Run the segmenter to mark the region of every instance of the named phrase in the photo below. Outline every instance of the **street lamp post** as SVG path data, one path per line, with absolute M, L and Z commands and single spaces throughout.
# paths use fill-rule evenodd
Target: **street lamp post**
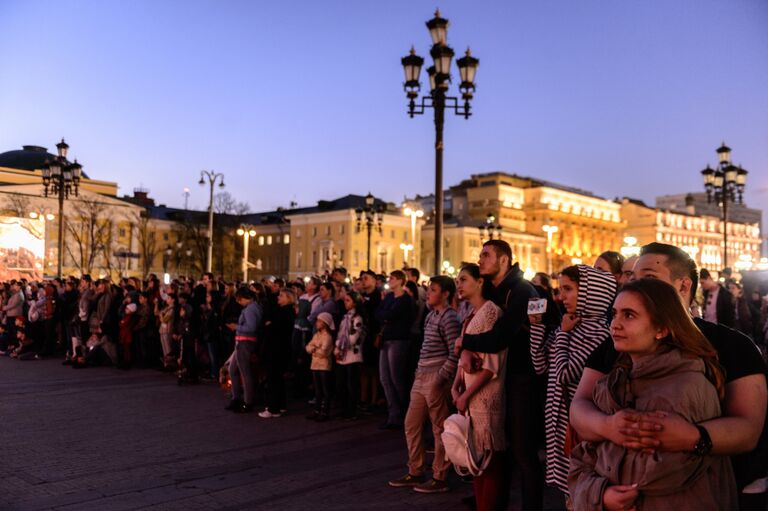
M 552 265 L 552 243 L 553 235 L 559 231 L 558 226 L 546 224 L 542 226 L 542 230 L 547 234 L 547 256 L 548 274 L 551 275 L 553 270 Z
M 224 175 L 221 173 L 216 173 L 213 171 L 202 170 L 200 176 L 199 185 L 204 185 L 205 181 L 204 177 L 207 178 L 210 188 L 210 193 L 208 213 L 209 213 L 208 230 L 206 265 L 206 272 L 211 272 L 212 266 L 213 236 L 213 210 L 214 188 L 216 182 L 220 179 L 219 186 L 221 188 L 225 187 L 224 180 Z
M 443 162 L 443 132 L 446 106 L 457 114 L 467 119 L 471 116 L 470 104 L 475 88 L 475 76 L 479 62 L 467 48 L 465 56 L 457 60 L 461 81 L 459 89 L 462 94 L 463 104 L 459 104 L 459 98 L 446 95 L 451 80 L 450 71 L 454 50 L 447 45 L 447 30 L 449 23 L 447 19 L 442 18 L 438 9 L 434 18 L 426 22 L 433 44 L 430 53 L 435 64 L 427 70 L 430 83 L 430 95 L 420 97 L 420 104 L 416 103 L 420 89 L 420 71 L 425 59 L 416 54 L 415 49 L 411 49 L 410 54 L 401 59 L 405 74 L 404 88 L 409 102 L 408 116 L 423 115 L 428 107 L 433 109 L 436 134 L 435 143 L 435 205 L 434 216 L 435 236 L 434 245 L 435 249 L 434 274 L 441 274 L 443 223 L 443 191 L 442 184 Z
M 166 246 L 168 247 L 164 250 L 163 257 L 163 271 L 164 275 L 168 273 L 168 264 L 171 256 L 173 252 L 170 246 Z
M 367 234 L 367 257 L 366 262 L 368 271 L 371 269 L 371 237 L 373 230 L 377 230 L 380 235 L 383 231 L 382 225 L 383 221 L 383 210 L 380 208 L 374 208 L 374 204 L 375 200 L 373 195 L 369 192 L 365 198 L 365 207 L 356 209 L 356 220 L 357 218 L 356 230 L 359 234 L 365 226 Z
M 703 177 L 708 203 L 716 202 L 721 206 L 723 225 L 723 250 L 722 269 L 728 268 L 728 235 L 727 231 L 728 213 L 728 203 L 743 204 L 743 195 L 748 172 L 740 166 L 732 165 L 730 157 L 731 149 L 723 143 L 716 151 L 719 157 L 719 166 L 714 170 L 708 165 L 701 173 Z
M 499 224 L 495 224 L 496 220 L 494 214 L 488 213 L 485 221 L 478 226 L 481 242 L 486 238 L 490 240 L 494 239 L 495 235 L 497 239 L 501 239 L 502 230 L 502 226 Z
M 414 246 L 411 244 L 401 243 L 400 245 L 400 249 L 403 250 L 404 254 L 404 260 L 407 264 L 409 252 L 413 250 Z
M 243 282 L 248 282 L 248 268 L 249 264 L 248 262 L 249 242 L 250 238 L 256 236 L 256 232 L 253 226 L 248 224 L 243 224 L 236 230 L 236 234 L 243 237 L 243 257 L 242 262 Z
M 416 238 L 416 226 L 417 218 L 422 218 L 424 214 L 424 211 L 420 209 L 416 209 L 406 206 L 403 210 L 404 214 L 410 217 L 411 221 L 411 243 L 413 248 L 417 245 Z M 411 256 L 412 257 L 411 266 L 416 267 L 417 265 L 416 263 L 415 250 L 413 250 Z M 407 255 L 406 258 L 407 261 Z
M 61 278 L 62 274 L 64 243 L 64 217 L 63 212 L 64 200 L 72 195 L 76 198 L 79 194 L 79 185 L 82 169 L 76 158 L 72 164 L 66 159 L 69 147 L 63 139 L 57 144 L 58 156 L 46 162 L 42 168 L 42 176 L 45 197 L 49 197 L 49 193 L 58 196 L 58 243 L 57 266 L 57 276 Z

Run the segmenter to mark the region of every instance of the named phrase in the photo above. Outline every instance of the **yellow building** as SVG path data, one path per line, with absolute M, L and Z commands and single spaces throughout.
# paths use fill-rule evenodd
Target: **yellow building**
M 493 225 L 492 233 L 511 244 L 514 258 L 529 275 L 536 271 L 556 271 L 580 261 L 590 264 L 605 250 L 618 250 L 621 245 L 624 224 L 620 216 L 620 205 L 585 191 L 503 172 L 474 175 L 449 190 L 450 206 L 447 213 L 452 220 L 446 220 L 444 258 L 455 266 L 454 259 L 474 261 L 481 245 L 489 236 L 487 225 Z M 424 229 L 422 264 L 431 268 L 433 250 L 430 244 L 434 237 L 429 224 Z
M 294 278 L 329 272 L 336 266 L 344 266 L 352 276 L 369 267 L 376 272 L 383 273 L 404 267 L 405 254 L 399 245 L 410 242 L 411 218 L 405 216 L 400 209 L 375 198 L 374 209 L 381 209 L 381 222 L 374 221 L 371 229 L 370 262 L 369 266 L 367 245 L 368 233 L 364 218 L 359 230 L 356 210 L 365 206 L 365 197 L 350 195 L 332 201 L 321 201 L 314 207 L 286 211 L 285 217 L 290 223 L 290 250 L 289 277 Z M 422 227 L 419 219 L 417 228 Z
M 716 270 L 721 269 L 723 250 L 723 221 L 717 216 L 696 214 L 692 204 L 688 205 L 689 211 L 663 209 L 647 206 L 643 202 L 626 198 L 621 201 L 621 215 L 627 221 L 626 235 L 635 237 L 640 245 L 652 242 L 661 242 L 678 246 L 690 254 L 698 266 Z M 756 263 L 760 258 L 760 225 L 758 221 L 748 223 L 733 221 L 728 221 L 728 254 L 729 266 L 734 265 L 743 255 Z

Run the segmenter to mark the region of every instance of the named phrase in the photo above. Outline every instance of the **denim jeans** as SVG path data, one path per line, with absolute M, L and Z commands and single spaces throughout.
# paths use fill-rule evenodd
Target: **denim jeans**
M 241 401 L 248 405 L 252 405 L 254 401 L 255 382 L 253 373 L 250 364 L 251 356 L 256 350 L 256 343 L 248 341 L 236 342 L 235 350 L 229 368 L 232 386 L 232 398 Z
M 382 343 L 379 362 L 380 379 L 383 387 L 388 406 L 388 416 L 387 423 L 398 426 L 403 425 L 408 396 L 406 369 L 407 369 L 408 344 L 406 340 L 387 340 Z

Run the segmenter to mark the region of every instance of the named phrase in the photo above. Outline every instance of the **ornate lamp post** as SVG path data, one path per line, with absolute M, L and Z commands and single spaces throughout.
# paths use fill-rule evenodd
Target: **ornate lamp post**
M 62 269 L 64 245 L 64 217 L 63 212 L 64 200 L 72 195 L 76 198 L 79 194 L 79 184 L 82 171 L 82 167 L 75 159 L 72 164 L 66 159 L 69 147 L 63 139 L 57 146 L 58 156 L 52 160 L 47 161 L 42 167 L 42 176 L 45 198 L 52 194 L 58 197 L 58 243 L 57 266 L 57 277 L 62 278 Z
M 478 229 L 480 234 L 481 242 L 486 238 L 492 240 L 495 235 L 497 239 L 501 239 L 502 227 L 500 224 L 495 224 L 496 220 L 494 214 L 488 213 L 485 221 L 478 226 Z
M 206 177 L 210 186 L 209 212 L 208 233 L 207 247 L 206 266 L 206 272 L 211 272 L 212 266 L 213 234 L 213 208 L 214 188 L 216 181 L 220 179 L 219 186 L 221 188 L 225 187 L 224 180 L 224 175 L 213 171 L 202 170 L 200 176 L 199 185 L 204 185 Z
M 383 219 L 383 210 L 380 208 L 374 208 L 374 196 L 369 192 L 365 198 L 365 207 L 356 209 L 356 217 L 357 221 L 356 228 L 356 232 L 361 232 L 365 226 L 367 234 L 367 260 L 366 258 L 367 269 L 371 269 L 371 235 L 375 229 L 380 235 L 383 231 L 382 227 Z
M 546 224 L 542 226 L 542 230 L 547 234 L 547 246 L 546 248 L 547 256 L 548 274 L 552 275 L 552 243 L 553 235 L 559 231 L 558 226 Z
M 248 260 L 249 242 L 250 238 L 256 236 L 256 232 L 253 226 L 248 224 L 241 224 L 241 225 L 236 232 L 238 236 L 242 236 L 244 238 L 243 243 L 243 256 L 242 263 L 243 281 L 247 283 L 248 281 L 248 269 L 249 265 Z
M 463 104 L 459 104 L 459 98 L 446 95 L 451 80 L 450 71 L 454 50 L 447 45 L 447 30 L 449 23 L 447 19 L 442 18 L 438 9 L 434 18 L 426 23 L 432 39 L 433 45 L 430 51 L 434 64 L 427 70 L 430 83 L 430 95 L 420 97 L 420 104 L 416 103 L 420 89 L 420 71 L 425 59 L 416 54 L 415 49 L 411 49 L 410 54 L 401 59 L 405 74 L 404 88 L 409 102 L 408 116 L 423 115 L 428 107 L 433 109 L 436 133 L 435 146 L 435 209 L 434 213 L 435 243 L 434 275 L 441 274 L 443 222 L 443 191 L 442 184 L 443 162 L 443 132 L 446 107 L 453 110 L 456 115 L 464 116 L 467 120 L 471 114 L 470 104 L 475 88 L 475 75 L 480 61 L 472 55 L 468 48 L 465 56 L 457 60 L 461 82 L 458 88 L 462 94 Z
M 168 264 L 171 256 L 173 252 L 172 248 L 169 246 L 167 246 L 163 253 L 163 273 L 166 274 L 168 273 Z
M 730 157 L 731 149 L 723 143 L 716 151 L 719 157 L 719 164 L 717 169 L 713 169 L 708 165 L 701 173 L 703 177 L 708 203 L 717 202 L 721 208 L 723 224 L 723 250 L 722 269 L 728 268 L 728 235 L 727 231 L 728 213 L 728 203 L 743 204 L 743 194 L 746 182 L 747 171 L 740 166 L 733 166 Z
M 413 248 L 417 245 L 416 238 L 416 226 L 417 218 L 422 218 L 424 215 L 424 210 L 412 208 L 408 206 L 404 206 L 403 213 L 411 218 L 411 244 Z M 412 257 L 411 266 L 416 266 L 416 255 L 414 249 L 411 256 Z M 407 261 L 407 254 L 406 259 Z

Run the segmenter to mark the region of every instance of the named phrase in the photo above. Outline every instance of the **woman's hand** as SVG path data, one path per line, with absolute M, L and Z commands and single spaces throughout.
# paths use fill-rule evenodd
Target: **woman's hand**
M 603 506 L 606 511 L 636 511 L 634 503 L 639 494 L 636 483 L 632 485 L 622 485 L 608 486 L 603 494 Z
M 469 400 L 466 392 L 463 392 L 456 400 L 455 398 L 455 403 L 457 408 L 460 413 L 465 413 L 468 408 L 468 402 Z
M 572 314 L 568 313 L 563 316 L 561 324 L 561 330 L 564 332 L 568 332 L 572 330 L 576 326 L 580 323 L 581 319 L 577 314 Z

